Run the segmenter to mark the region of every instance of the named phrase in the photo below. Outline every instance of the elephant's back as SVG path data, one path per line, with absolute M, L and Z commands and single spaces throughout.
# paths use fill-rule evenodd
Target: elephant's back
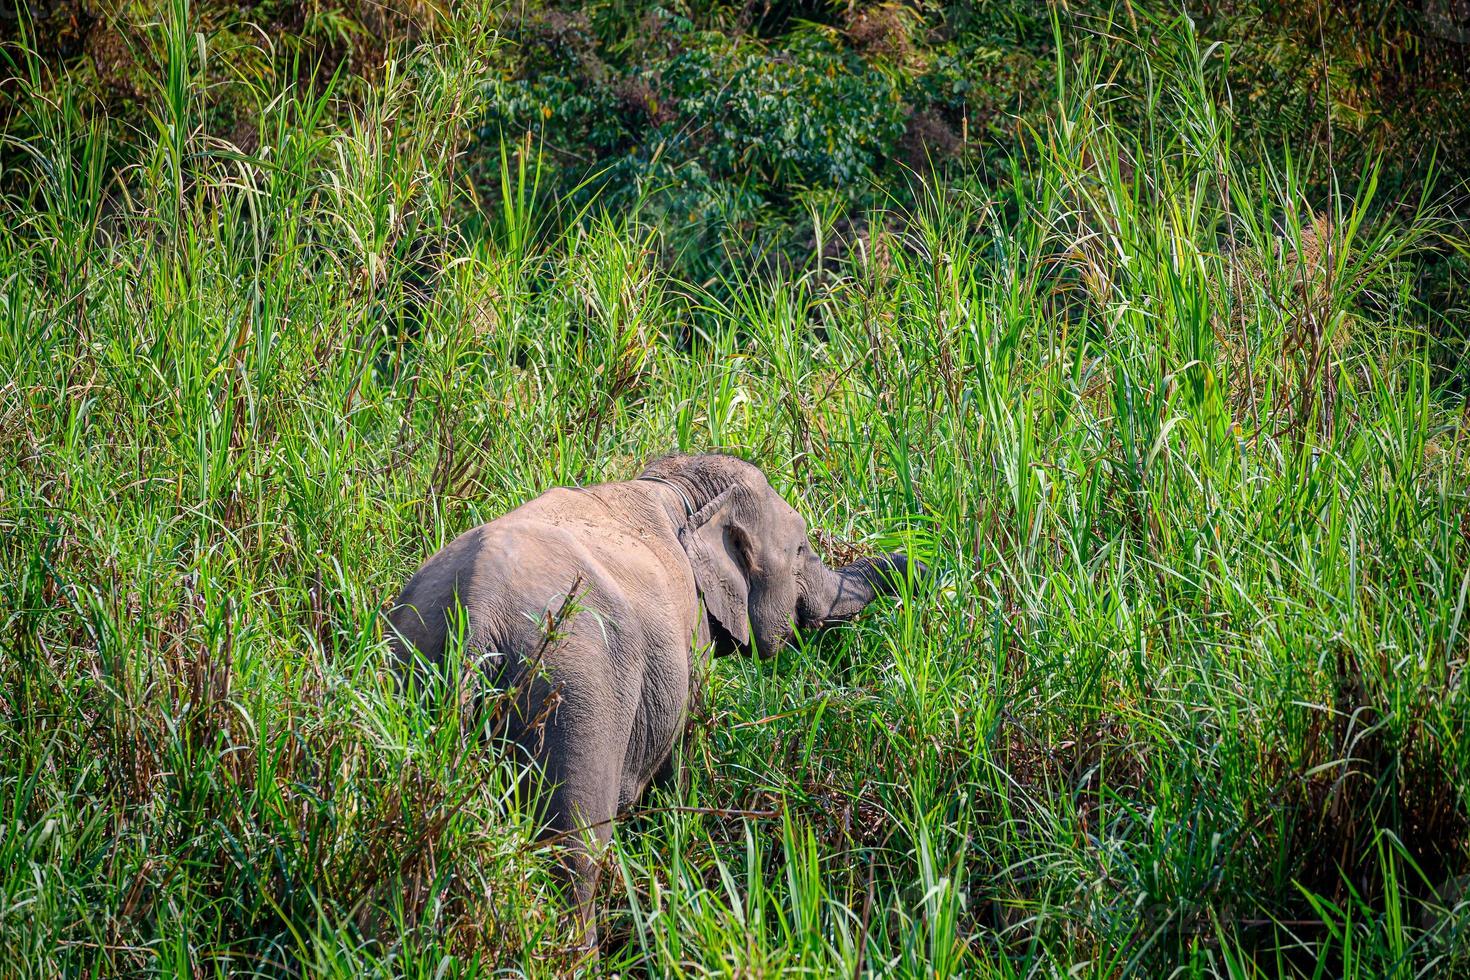
M 635 620 L 623 576 L 608 567 L 608 556 L 619 548 L 593 526 L 574 521 L 548 521 L 523 508 L 463 533 L 430 558 L 409 580 L 390 613 L 390 621 L 403 639 L 433 664 L 442 661 L 447 638 L 463 629 L 466 650 L 477 655 L 500 654 L 515 660 L 541 647 L 552 624 L 563 630 L 568 624 L 556 621 L 589 615 L 611 642 Z M 400 641 L 400 656 L 410 652 Z

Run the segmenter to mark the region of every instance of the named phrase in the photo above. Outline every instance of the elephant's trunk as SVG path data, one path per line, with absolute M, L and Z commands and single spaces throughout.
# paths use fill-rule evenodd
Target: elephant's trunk
M 873 558 L 863 558 L 835 570 L 827 569 L 825 595 L 818 596 L 810 611 L 814 626 L 828 625 L 847 621 L 855 617 L 878 596 L 895 594 L 908 573 L 908 559 L 900 552 Z M 922 574 L 922 568 L 916 565 L 915 571 Z

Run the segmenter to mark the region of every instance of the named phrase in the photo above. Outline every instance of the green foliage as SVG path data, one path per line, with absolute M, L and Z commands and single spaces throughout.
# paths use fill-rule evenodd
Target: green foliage
M 277 68 L 237 80 L 250 138 L 227 142 L 209 127 L 215 58 L 182 1 L 143 36 L 159 70 L 122 126 L 76 77 L 21 60 L 6 140 L 11 172 L 0 235 L 0 975 L 561 975 L 573 965 L 547 853 L 512 791 L 515 773 L 462 709 L 471 677 L 455 669 L 422 701 L 394 690 L 379 615 L 407 574 L 453 535 L 553 485 L 631 477 L 650 454 L 723 447 L 759 462 L 837 554 L 903 547 L 937 570 L 931 587 L 772 661 L 719 662 L 680 753 L 686 778 L 629 814 L 606 857 L 603 972 L 660 975 L 1435 977 L 1464 973 L 1470 932 L 1470 696 L 1463 681 L 1470 546 L 1463 400 L 1435 386 L 1415 276 L 1445 227 L 1433 208 L 1386 194 L 1378 169 L 1342 170 L 1324 198 L 1307 163 L 1241 154 L 1229 111 L 1211 96 L 1223 66 L 1182 21 L 1149 22 L 1148 87 L 1106 86 L 1137 40 L 1126 28 L 1066 44 L 1046 78 L 1047 110 L 1007 160 L 1004 183 L 964 178 L 871 220 L 861 248 L 777 275 L 737 254 L 712 285 L 678 274 L 654 222 L 565 200 L 549 163 L 513 140 L 495 147 L 496 208 L 470 236 L 462 153 L 500 63 L 487 10 L 463 7 L 420 44 L 395 50 L 377 86 L 316 87 Z M 722 49 L 731 59 L 806 30 L 815 60 L 839 50 L 823 30 L 794 27 L 775 12 Z M 762 173 L 816 179 L 835 158 L 799 132 Z M 869 66 L 821 91 L 896 91 Z M 761 77 L 806 78 L 802 61 Z
M 660 228 L 674 263 L 697 281 L 706 282 L 727 270 L 732 256 L 802 261 L 820 228 L 897 197 L 909 201 L 906 172 L 947 165 L 968 153 L 972 118 L 976 139 L 1004 124 L 986 78 L 1032 62 L 1051 34 L 1048 21 L 1032 21 L 1027 48 L 1004 49 L 978 29 L 951 41 L 931 42 L 928 37 L 948 15 L 933 11 L 930 19 L 898 3 L 839 13 L 836 8 L 807 11 L 822 23 L 769 10 L 765 18 L 748 19 L 728 9 L 635 4 L 568 8 L 538 6 L 518 21 L 506 79 L 496 84 L 481 138 L 491 148 L 531 133 L 551 164 L 550 186 L 615 212 L 637 215 Z M 975 17 L 958 7 L 953 17 Z
M 1008 164 L 1055 110 L 1052 63 L 1057 51 L 1112 38 L 1104 92 L 1147 92 L 1159 83 L 1157 60 L 1171 53 L 1146 41 L 1150 26 L 1179 16 L 1176 4 L 1152 2 L 1078 8 L 1029 0 L 989 0 L 950 4 L 913 3 L 722 5 L 691 3 L 530 4 L 507 10 L 505 59 L 481 133 L 481 154 L 493 160 L 501 143 L 529 141 L 544 152 L 551 195 L 637 217 L 660 228 L 668 265 L 701 284 L 756 261 L 787 270 L 824 251 L 830 256 L 854 248 L 872 207 L 912 207 L 923 184 L 964 171 L 995 188 L 1009 180 Z M 1208 5 L 1194 15 L 1202 49 L 1215 52 L 1201 92 L 1230 120 L 1240 157 L 1279 161 L 1285 147 L 1311 162 L 1300 173 L 1317 204 L 1333 193 L 1329 171 L 1359 172 L 1377 161 L 1391 196 L 1411 199 L 1437 174 L 1437 189 L 1462 204 L 1470 173 L 1465 130 L 1470 23 L 1455 23 L 1452 5 L 1333 4 L 1294 8 L 1264 1 Z M 1464 269 L 1447 247 L 1420 284 L 1420 297 L 1433 307 L 1462 309 Z M 1136 100 L 1119 99 L 1113 113 L 1120 124 L 1144 131 L 1154 123 Z M 492 167 L 481 194 L 496 194 Z

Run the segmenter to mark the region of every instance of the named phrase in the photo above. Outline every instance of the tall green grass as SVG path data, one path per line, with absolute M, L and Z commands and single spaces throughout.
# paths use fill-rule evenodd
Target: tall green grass
M 250 153 L 206 131 L 205 38 L 178 0 L 154 30 L 158 82 L 142 132 L 118 129 L 74 82 L 19 56 L 0 271 L 0 975 L 80 974 L 554 975 L 574 965 L 547 855 L 513 801 L 513 777 L 460 712 L 462 677 L 423 702 L 395 696 L 379 614 L 411 569 L 455 534 L 553 485 L 628 477 L 653 453 L 723 447 L 759 462 L 837 554 L 902 546 L 936 569 L 932 587 L 772 662 L 720 661 L 682 747 L 683 777 L 620 824 L 602 881 L 603 970 L 665 975 L 1432 977 L 1470 970 L 1465 909 L 1470 705 L 1462 679 L 1470 550 L 1462 399 L 1433 389 L 1424 333 L 1434 314 L 1411 301 L 1416 249 L 1439 232 L 1428 206 L 1378 199 L 1373 174 L 1343 174 L 1331 200 L 1304 200 L 1302 176 L 1322 160 L 1242 165 L 1211 83 L 1219 51 L 1202 51 L 1184 22 L 1158 24 L 1145 47 L 1106 33 L 1058 55 L 1055 112 L 1001 187 L 936 187 L 915 212 L 884 215 L 844 262 L 772 281 L 735 267 L 716 288 L 674 280 L 658 266 L 658 232 L 625 215 L 559 222 L 528 145 L 491 162 L 503 206 L 464 233 L 468 163 L 455 154 L 478 111 L 494 39 L 488 16 L 465 9 L 391 64 L 372 92 L 305 91 L 242 73 L 259 136 Z M 1138 93 L 1108 87 L 1109 63 L 1144 58 L 1155 84 Z M 1155 123 L 1140 133 L 1113 124 L 1112 103 L 1141 98 Z

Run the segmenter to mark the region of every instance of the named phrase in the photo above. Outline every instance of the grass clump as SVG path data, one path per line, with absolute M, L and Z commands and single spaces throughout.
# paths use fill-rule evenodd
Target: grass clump
M 1182 21 L 1153 25 L 1147 90 L 1119 94 L 1104 83 L 1119 37 L 1098 36 L 1057 58 L 1054 105 L 998 187 L 967 180 L 926 188 L 904 215 L 875 214 L 850 257 L 775 276 L 734 267 L 717 284 L 688 283 L 662 265 L 659 234 L 627 216 L 552 223 L 529 148 L 504 149 L 497 209 L 470 238 L 458 153 L 480 112 L 494 43 L 488 18 L 466 9 L 387 61 L 378 86 L 355 92 L 240 76 L 257 130 L 248 149 L 204 125 L 206 37 L 180 1 L 146 33 L 160 70 L 142 129 L 109 127 L 83 89 L 19 56 L 0 276 L 0 974 L 474 974 L 498 967 L 551 976 L 572 966 L 547 860 L 514 802 L 513 776 L 459 714 L 461 677 L 421 704 L 394 695 L 379 614 L 410 570 L 453 535 L 552 485 L 628 477 L 653 453 L 724 446 L 759 462 L 838 554 L 900 545 L 937 569 L 934 589 L 775 662 L 721 661 L 689 730 L 681 785 L 649 797 L 606 856 L 603 970 L 685 975 L 1445 976 L 1466 968 L 1467 837 L 1464 617 L 1470 559 L 1461 399 L 1434 385 L 1425 332 L 1435 315 L 1414 302 L 1417 252 L 1442 232 L 1431 207 L 1381 199 L 1371 168 L 1317 199 L 1303 191 L 1319 161 L 1237 151 L 1209 84 L 1217 64 Z

